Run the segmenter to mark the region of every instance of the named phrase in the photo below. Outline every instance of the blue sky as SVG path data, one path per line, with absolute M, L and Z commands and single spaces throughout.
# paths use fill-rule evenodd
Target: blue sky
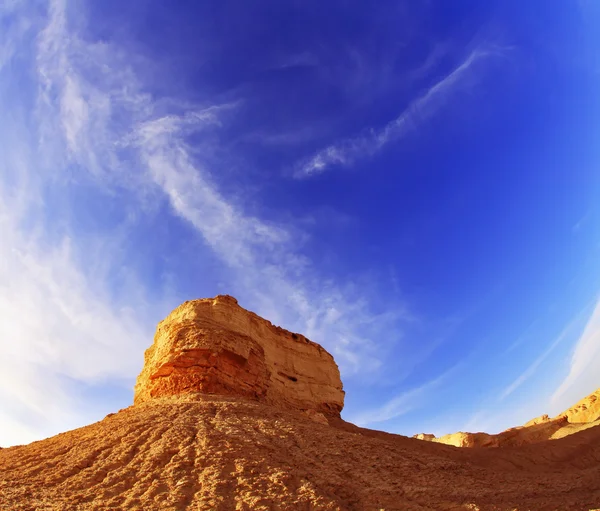
M 544 413 L 556 413 L 600 386 L 600 136 L 600 7 L 593 1 L 458 1 L 306 2 L 242 1 L 170 2 L 147 0 L 90 2 L 7 0 L 0 9 L 0 446 L 26 442 L 91 422 L 132 403 L 132 387 L 157 322 L 183 300 L 225 293 L 236 296 L 243 306 L 325 345 L 339 363 L 347 395 L 344 417 L 365 426 L 405 434 L 467 430 L 498 431 Z

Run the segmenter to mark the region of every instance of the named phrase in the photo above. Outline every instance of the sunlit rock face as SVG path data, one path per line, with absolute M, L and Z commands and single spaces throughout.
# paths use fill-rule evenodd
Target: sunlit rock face
M 233 297 L 222 295 L 214 298 L 189 301 L 178 307 L 158 325 L 153 345 L 146 351 L 144 368 L 136 381 L 134 403 L 139 404 L 155 398 L 197 393 L 236 396 L 259 401 L 281 407 L 313 411 L 338 417 L 343 407 L 344 395 L 338 367 L 333 358 L 325 349 L 301 335 L 289 332 L 242 308 Z
M 522 426 L 511 428 L 498 434 L 457 432 L 437 438 L 430 434 L 419 434 L 414 437 L 419 439 L 461 447 L 489 447 L 520 446 L 564 437 L 595 426 L 600 425 L 600 388 L 578 402 L 572 407 L 552 418 L 546 415 L 532 419 Z
M 600 389 L 597 389 L 596 391 L 582 399 L 572 407 L 563 412 L 558 416 L 564 416 L 570 424 L 581 423 L 589 423 L 600 420 Z

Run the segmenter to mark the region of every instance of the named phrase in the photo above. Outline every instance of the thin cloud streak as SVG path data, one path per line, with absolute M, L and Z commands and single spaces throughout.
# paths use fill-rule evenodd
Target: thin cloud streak
M 155 100 L 137 76 L 123 50 L 108 43 L 89 43 L 67 21 L 65 1 L 53 0 L 45 26 L 34 45 L 39 84 L 29 137 L 36 140 L 20 152 L 38 154 L 41 158 L 22 172 L 21 201 L 5 211 L 11 237 L 4 272 L 24 294 L 15 304 L 28 303 L 32 308 L 27 314 L 40 320 L 19 332 L 6 332 L 6 339 L 20 338 L 26 352 L 13 353 L 29 364 L 20 371 L 20 385 L 31 394 L 23 398 L 28 408 L 19 423 L 29 424 L 25 417 L 38 411 L 40 402 L 56 407 L 55 418 L 71 416 L 80 421 L 78 396 L 62 381 L 65 377 L 92 384 L 110 379 L 136 376 L 143 348 L 150 340 L 153 323 L 141 323 L 148 315 L 132 313 L 131 306 L 149 291 L 141 286 L 115 303 L 113 290 L 105 288 L 102 278 L 91 278 L 79 263 L 77 240 L 62 235 L 49 239 L 28 238 L 21 228 L 22 219 L 32 215 L 30 204 L 43 203 L 43 186 L 54 181 L 81 181 L 107 191 L 124 190 L 133 204 L 141 209 L 147 196 L 167 201 L 173 214 L 188 222 L 225 266 L 227 291 L 237 295 L 241 303 L 277 323 L 304 333 L 330 350 L 340 365 L 345 378 L 381 378 L 391 365 L 383 360 L 401 336 L 407 313 L 403 303 L 387 303 L 384 310 L 374 310 L 369 300 L 370 292 L 349 282 L 342 284 L 323 277 L 302 251 L 301 238 L 293 227 L 248 214 L 241 203 L 220 192 L 215 172 L 204 156 L 240 102 L 202 106 Z M 378 149 L 402 133 L 415 117 L 424 116 L 445 92 L 435 85 L 410 112 L 373 135 Z M 417 405 L 419 397 L 437 385 L 438 379 L 396 398 L 372 413 L 379 420 L 400 415 L 405 408 Z M 444 80 L 452 86 L 482 55 L 476 55 Z M 53 346 L 52 358 L 30 358 L 42 352 L 36 342 Z M 11 293 L 0 292 L 10 314 L 19 318 L 17 310 L 10 306 Z M 90 368 L 85 363 L 90 353 L 100 361 L 98 367 Z M 107 262 L 107 274 L 117 268 L 119 261 Z M 28 187 L 27 179 L 39 179 L 39 187 Z M 0 403 L 11 403 L 7 410 L 18 405 L 1 395 Z M 110 254 L 109 247 L 97 254 L 100 259 Z M 14 211 L 24 209 L 17 219 Z M 38 297 L 48 296 L 48 304 Z
M 138 302 L 143 290 L 131 286 L 129 297 L 121 296 L 118 301 L 103 285 L 105 275 L 99 273 L 93 279 L 82 269 L 76 254 L 77 249 L 68 237 L 57 238 L 50 245 L 42 239 L 43 226 L 31 206 L 31 198 L 36 196 L 34 169 L 21 166 L 18 171 L 23 175 L 27 172 L 26 190 L 0 185 L 0 283 L 0 339 L 3 355 L 0 359 L 0 444 L 5 445 L 28 442 L 89 422 L 90 416 L 85 403 L 74 389 L 84 386 L 102 385 L 106 380 L 119 381 L 133 376 L 142 361 L 138 354 L 152 334 L 143 326 L 141 306 L 135 313 L 126 303 Z M 0 176 L 17 168 L 0 156 Z M 96 253 L 104 265 L 111 257 L 111 245 Z M 35 227 L 27 232 L 22 228 L 23 224 L 33 222 Z
M 582 321 L 589 312 L 590 308 L 588 304 L 577 315 L 563 330 L 554 341 L 550 344 L 548 348 L 532 362 L 528 368 L 500 393 L 498 400 L 501 401 L 505 399 L 536 373 L 536 372 L 541 365 L 556 348 L 573 334 L 576 329 L 580 327 Z
M 453 374 L 463 366 L 464 362 L 460 362 L 440 375 L 417 387 L 412 388 L 399 394 L 382 405 L 376 408 L 362 412 L 358 415 L 350 419 L 350 421 L 360 426 L 365 426 L 394 419 L 425 405 L 427 401 L 427 396 L 438 387 Z
M 382 364 L 374 339 L 382 338 L 382 332 L 388 331 L 387 339 L 400 337 L 398 329 L 406 312 L 400 304 L 392 304 L 388 311 L 374 313 L 363 293 L 350 283 L 340 286 L 323 278 L 298 248 L 301 238 L 292 228 L 246 214 L 242 206 L 221 194 L 202 153 L 211 149 L 197 135 L 217 133 L 230 111 L 238 108 L 238 103 L 198 107 L 159 103 L 152 99 L 131 69 L 123 52 L 106 44 L 91 44 L 83 41 L 65 21 L 64 2 L 55 0 L 49 21 L 40 38 L 37 61 L 42 86 L 39 97 L 39 121 L 46 138 L 42 142 L 63 156 L 80 171 L 89 171 L 101 187 L 123 186 L 139 201 L 144 194 L 159 194 L 167 199 L 174 213 L 191 224 L 229 270 L 229 291 L 237 294 L 241 302 L 278 323 L 303 332 L 329 348 L 334 353 L 346 376 L 360 372 L 364 374 L 379 368 Z M 95 81 L 85 79 L 91 65 Z M 62 138 L 63 152 L 57 150 L 57 138 Z M 122 169 L 131 168 L 134 161 L 135 177 Z M 194 134 L 194 146 L 187 145 L 189 134 Z
M 598 387 L 598 382 L 597 378 L 600 365 L 600 299 L 596 305 L 587 323 L 583 332 L 575 345 L 573 353 L 571 357 L 569 370 L 568 374 L 553 394 L 551 399 L 552 403 L 557 403 L 566 393 L 582 398 L 588 393 L 594 390 Z
M 3 141 L 0 153 L 0 343 L 3 355 L 0 360 L 0 445 L 6 446 L 33 441 L 95 420 L 100 409 L 91 410 L 85 399 L 86 391 L 99 388 L 109 380 L 116 386 L 133 377 L 141 364 L 141 351 L 151 336 L 145 304 L 146 289 L 131 275 L 125 275 L 128 267 L 118 258 L 119 234 L 112 231 L 110 239 L 90 234 L 85 244 L 95 246 L 93 251 L 77 245 L 67 231 L 61 231 L 47 215 L 50 209 L 45 202 L 44 191 L 49 184 L 61 182 L 64 168 L 62 159 L 54 159 L 61 151 L 55 138 L 45 140 L 46 151 L 38 151 L 38 117 L 26 115 L 28 99 L 13 90 L 13 75 L 0 69 L 0 86 L 8 95 L 0 97 L 0 117 L 12 121 L 0 127 L 0 136 Z M 126 292 L 117 295 L 106 287 L 107 276 L 118 268 L 120 277 L 127 280 Z M 9 31 L 0 38 L 0 45 L 26 45 L 27 41 L 10 39 L 15 34 Z M 51 175 L 43 172 L 42 165 L 55 169 Z
M 46 108 L 30 109 L 29 105 L 36 103 L 29 88 L 16 86 L 11 66 L 0 66 L 0 118 L 9 121 L 0 126 L 0 136 L 3 142 L 0 152 L 0 344 L 3 355 L 0 359 L 0 445 L 5 446 L 31 442 L 97 420 L 103 404 L 96 402 L 94 408 L 86 399 L 87 392 L 95 392 L 109 381 L 114 389 L 123 386 L 129 390 L 142 361 L 141 353 L 151 337 L 153 326 L 148 320 L 152 307 L 148 307 L 147 289 L 137 281 L 134 273 L 120 257 L 119 247 L 123 233 L 113 229 L 108 237 L 90 232 L 80 246 L 50 215 L 54 211 L 46 202 L 45 192 L 51 185 L 61 189 L 69 180 L 63 139 L 50 129 L 54 118 L 45 115 L 55 98 L 45 96 L 45 85 L 41 85 L 40 101 L 46 101 Z M 35 55 L 27 55 L 27 49 L 37 48 L 33 26 L 40 21 L 32 18 L 26 29 L 8 30 L 0 34 L 0 53 L 11 65 L 18 58 L 20 63 L 28 66 Z M 118 276 L 126 285 L 117 293 L 107 286 L 108 276 Z M 22 2 L 13 4 L 14 15 L 23 19 L 27 5 Z
M 320 151 L 303 164 L 294 174 L 296 178 L 305 178 L 326 172 L 333 166 L 350 166 L 358 159 L 370 156 L 380 151 L 388 144 L 402 138 L 436 113 L 464 83 L 472 74 L 477 63 L 499 54 L 497 50 L 477 48 L 470 53 L 455 69 L 428 89 L 424 94 L 412 102 L 398 117 L 379 129 L 370 129 L 365 133 L 329 146 Z
M 343 290 L 331 283 L 319 282 L 310 260 L 293 249 L 295 239 L 284 226 L 267 223 L 257 218 L 244 214 L 240 207 L 226 200 L 212 184 L 207 174 L 192 157 L 184 140 L 174 128 L 164 131 L 155 126 L 150 130 L 144 125 L 146 136 L 138 141 L 139 155 L 153 181 L 168 198 L 173 210 L 181 217 L 192 224 L 205 241 L 230 269 L 240 299 L 259 306 L 257 311 L 274 321 L 304 332 L 333 350 L 346 375 L 381 367 L 381 363 L 375 354 L 375 347 L 369 339 L 377 337 L 372 334 L 386 325 L 392 326 L 396 318 L 391 315 L 374 315 L 368 311 L 368 303 L 359 297 L 352 301 L 347 298 L 357 294 L 350 286 Z M 371 335 L 360 334 L 369 330 Z M 378 327 L 376 321 L 382 321 Z
M 489 396 L 485 401 L 494 405 L 481 408 L 474 412 L 468 421 L 461 427 L 461 431 L 485 431 L 489 433 L 497 433 L 515 425 L 521 424 L 535 416 L 544 413 L 554 416 L 587 395 L 598 387 L 597 368 L 600 363 L 600 330 L 598 323 L 600 316 L 600 302 L 593 300 L 584 307 L 567 325 L 556 338 L 534 361 L 497 396 Z M 535 374 L 556 348 L 573 337 L 581 328 L 583 332 L 576 343 L 571 361 L 571 371 L 554 393 L 538 389 L 516 407 L 514 401 L 506 400 Z M 509 354 L 517 343 L 521 344 L 522 338 L 532 335 L 532 329 L 542 321 L 538 319 L 533 322 L 519 339 L 505 351 L 505 355 Z

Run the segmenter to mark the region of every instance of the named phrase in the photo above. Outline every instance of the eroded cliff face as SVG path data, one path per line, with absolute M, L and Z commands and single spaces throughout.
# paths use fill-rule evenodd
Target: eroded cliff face
M 595 426 L 600 425 L 600 388 L 578 402 L 572 407 L 552 418 L 546 414 L 528 421 L 525 425 L 508 429 L 498 434 L 459 432 L 450 434 L 437 438 L 433 435 L 423 433 L 413 436 L 419 439 L 461 447 L 487 447 L 520 446 L 564 437 Z
M 344 396 L 338 368 L 332 356 L 319 345 L 299 334 L 291 333 L 240 307 L 233 297 L 223 295 L 214 298 L 189 301 L 178 307 L 158 325 L 153 345 L 146 351 L 144 368 L 136 381 L 134 403 L 139 404 L 154 398 L 199 393 L 242 397 L 281 407 L 338 416 L 343 408 Z

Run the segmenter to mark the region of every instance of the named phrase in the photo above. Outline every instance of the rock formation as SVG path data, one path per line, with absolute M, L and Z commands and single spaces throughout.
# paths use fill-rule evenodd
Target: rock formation
M 532 419 L 522 426 L 511 428 L 497 434 L 459 432 L 450 434 L 437 438 L 431 434 L 416 434 L 414 438 L 461 447 L 486 447 L 519 446 L 550 440 L 558 439 L 595 426 L 600 425 L 600 388 L 577 403 L 577 404 L 553 418 L 545 415 Z
M 159 324 L 153 346 L 146 352 L 145 365 L 136 383 L 134 405 L 91 425 L 24 446 L 0 449 L 0 511 L 134 511 L 232 510 L 455 511 L 554 510 L 589 511 L 600 504 L 600 428 L 593 428 L 550 442 L 495 449 L 465 449 L 359 428 L 339 418 L 344 396 L 336 363 L 322 347 L 297 334 L 290 334 L 238 306 L 233 297 L 221 296 L 211 299 L 186 302 Z M 591 420 L 597 412 L 597 400 L 588 399 L 565 412 L 565 420 Z M 530 429 L 552 421 L 543 417 L 531 423 Z
M 560 414 L 558 415 L 565 417 L 570 424 L 574 424 L 589 423 L 597 421 L 600 419 L 600 388 L 595 391 L 581 400 L 573 406 Z
M 344 394 L 338 368 L 332 356 L 320 346 L 302 335 L 289 332 L 240 307 L 236 299 L 229 296 L 218 296 L 213 299 L 202 299 L 185 302 L 158 325 L 153 345 L 146 351 L 144 368 L 138 378 L 135 388 L 134 403 L 139 404 L 154 398 L 194 393 L 213 394 L 246 398 L 285 408 L 316 412 L 338 417 L 343 407 Z

